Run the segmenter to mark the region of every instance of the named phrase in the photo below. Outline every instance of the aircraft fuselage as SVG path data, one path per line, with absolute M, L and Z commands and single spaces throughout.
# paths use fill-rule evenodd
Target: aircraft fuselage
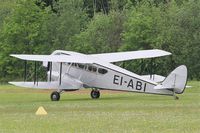
M 139 78 L 138 79 L 138 74 L 136 78 L 134 73 L 129 72 L 130 74 L 128 75 L 113 69 L 107 68 L 98 64 L 88 64 L 68 63 L 64 63 L 62 69 L 62 78 L 62 82 L 67 82 L 69 81 L 65 81 L 65 75 L 69 75 L 76 79 L 80 80 L 86 87 L 91 88 L 96 88 L 112 90 L 126 91 L 130 91 L 144 93 L 160 94 L 167 95 L 173 95 L 173 92 L 169 90 L 155 90 L 154 88 L 157 84 L 146 81 Z M 60 63 L 53 63 L 52 67 L 53 75 L 57 75 L 58 76 L 53 76 L 53 80 L 58 80 L 59 78 L 59 69 Z

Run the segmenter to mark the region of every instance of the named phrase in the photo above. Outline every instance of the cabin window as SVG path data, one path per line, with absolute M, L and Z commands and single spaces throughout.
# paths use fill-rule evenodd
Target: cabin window
M 93 67 L 92 71 L 95 72 L 97 71 L 97 67 L 93 66 Z
M 92 66 L 88 66 L 88 70 L 91 71 L 92 71 Z
M 92 72 L 96 72 L 97 71 L 97 67 L 89 65 L 87 70 Z
M 102 74 L 106 74 L 108 71 L 106 69 L 100 68 L 98 69 L 98 73 Z
M 84 65 L 82 64 L 78 64 L 78 67 L 82 69 L 84 69 Z

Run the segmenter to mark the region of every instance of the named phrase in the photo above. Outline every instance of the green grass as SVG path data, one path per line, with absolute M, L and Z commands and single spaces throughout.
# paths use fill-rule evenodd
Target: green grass
M 90 91 L 86 90 L 88 93 L 63 93 L 59 102 L 51 102 L 49 96 L 51 91 L 41 91 L 37 90 L 20 88 L 8 85 L 0 85 L 0 133 L 74 133 L 103 133 L 107 132 L 120 133 L 186 133 L 198 133 L 200 130 L 200 82 L 193 81 L 188 83 L 194 87 L 186 89 L 185 93 L 179 96 L 180 100 L 173 100 L 173 98 L 169 96 L 152 95 L 133 93 L 108 93 L 102 92 L 101 98 L 97 100 L 92 100 L 89 95 Z M 45 116 L 36 116 L 35 113 L 39 106 L 43 106 L 49 114 Z

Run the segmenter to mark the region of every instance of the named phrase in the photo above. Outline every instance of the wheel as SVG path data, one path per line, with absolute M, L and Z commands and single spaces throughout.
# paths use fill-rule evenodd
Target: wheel
M 179 100 L 179 97 L 175 95 L 173 96 L 174 98 L 174 100 Z
M 52 92 L 51 96 L 51 100 L 54 101 L 59 101 L 60 99 L 60 93 L 56 91 L 55 91 L 53 92 Z
M 179 100 L 179 97 L 177 96 L 174 97 L 175 100 Z
M 97 90 L 93 90 L 92 89 L 91 94 L 92 99 L 98 99 L 100 96 L 100 92 Z

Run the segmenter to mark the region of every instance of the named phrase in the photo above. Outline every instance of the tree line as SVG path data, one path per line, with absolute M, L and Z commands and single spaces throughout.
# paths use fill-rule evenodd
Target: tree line
M 97 53 L 151 49 L 161 49 L 171 52 L 172 56 L 160 58 L 155 58 L 152 65 L 152 60 L 148 59 L 129 61 L 123 63 L 125 68 L 140 74 L 157 73 L 165 76 L 176 67 L 181 64 L 187 65 L 188 69 L 189 79 L 200 80 L 200 54 L 200 1 L 196 0 L 5 0 L 0 0 L 0 82 L 6 82 L 10 80 L 19 80 L 23 75 L 23 62 L 9 56 L 9 54 L 49 54 L 57 49 L 66 50 L 71 50 L 88 54 Z M 30 65 L 30 71 L 34 70 Z M 115 64 L 120 65 L 120 63 Z

